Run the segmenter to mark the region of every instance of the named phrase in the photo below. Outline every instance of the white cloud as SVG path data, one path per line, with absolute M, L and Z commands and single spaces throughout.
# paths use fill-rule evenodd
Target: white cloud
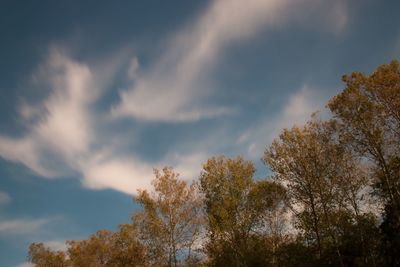
M 92 141 L 93 135 L 91 132 L 91 120 L 89 116 L 88 107 L 97 95 L 96 88 L 91 84 L 93 80 L 91 72 L 88 66 L 74 62 L 58 52 L 56 52 L 51 55 L 48 78 L 53 89 L 51 96 L 43 103 L 47 113 L 44 120 L 38 124 L 33 129 L 35 136 L 49 143 L 52 148 L 57 150 L 68 159 L 76 155 L 87 151 Z
M 347 4 L 345 0 L 338 0 L 333 7 L 332 12 L 332 17 L 331 19 L 335 22 L 333 23 L 335 31 L 340 33 L 341 32 L 345 29 L 349 19 L 348 8 Z
M 127 73 L 129 79 L 134 80 L 136 78 L 139 67 L 139 62 L 137 57 L 133 57 L 130 62 L 130 64 Z
M 267 24 L 272 25 L 281 18 L 281 13 L 289 1 L 281 0 L 250 0 L 245 2 L 234 0 L 226 0 L 224 1 L 214 1 L 208 9 L 197 21 L 194 27 L 187 29 L 173 40 L 166 50 L 162 58 L 158 60 L 154 67 L 142 75 L 137 77 L 134 87 L 120 93 L 121 103 L 113 109 L 113 113 L 118 116 L 132 116 L 139 119 L 155 121 L 192 121 L 207 117 L 212 117 L 230 113 L 233 109 L 226 107 L 218 107 L 208 106 L 203 103 L 201 108 L 199 103 L 206 96 L 210 94 L 201 78 L 205 74 L 220 55 L 224 46 L 231 41 L 238 41 L 248 37 Z
M 109 71 L 112 67 L 100 69 L 92 68 L 85 64 L 79 63 L 69 58 L 59 50 L 52 49 L 48 62 L 42 66 L 38 77 L 51 86 L 50 94 L 43 101 L 40 105 L 30 106 L 26 102 L 22 102 L 21 117 L 27 119 L 29 130 L 22 138 L 13 138 L 0 136 L 0 156 L 8 160 L 22 163 L 40 175 L 47 177 L 62 176 L 71 171 L 80 173 L 83 178 L 82 182 L 84 186 L 94 189 L 112 189 L 129 194 L 135 194 L 138 188 L 148 188 L 153 175 L 152 169 L 148 164 L 131 156 L 127 156 L 113 148 L 101 143 L 97 140 L 100 135 L 95 132 L 96 122 L 106 119 L 99 116 L 94 117 L 91 107 L 92 103 L 97 99 L 104 83 L 109 83 L 108 79 L 102 80 L 104 69 Z M 32 116 L 38 117 L 32 124 L 30 120 Z M 134 59 L 131 64 L 135 64 Z
M 205 152 L 195 151 L 183 153 L 177 154 L 179 153 L 174 153 L 170 154 L 168 158 L 170 159 L 171 163 L 166 165 L 174 166 L 174 169 L 180 174 L 182 179 L 187 180 L 193 180 L 199 177 L 202 166 L 210 156 L 210 155 Z M 207 149 L 211 144 L 204 144 L 203 149 Z
M 118 137 L 112 136 L 110 143 L 103 143 L 104 137 L 98 130 L 98 126 L 108 126 L 109 117 L 93 112 L 91 106 L 97 102 L 111 82 L 116 69 L 121 68 L 121 59 L 127 54 L 121 53 L 105 64 L 90 65 L 73 60 L 60 50 L 52 49 L 48 60 L 35 77 L 51 87 L 50 93 L 38 104 L 22 102 L 19 108 L 21 118 L 25 120 L 28 131 L 20 138 L 0 135 L 0 156 L 5 159 L 21 163 L 40 175 L 46 177 L 64 176 L 71 173 L 79 173 L 85 186 L 94 189 L 104 189 L 109 188 L 133 195 L 138 188 L 148 188 L 153 175 L 152 169 L 153 165 L 174 165 L 184 176 L 195 177 L 198 173 L 201 163 L 207 158 L 206 145 L 198 152 L 168 153 L 158 162 L 145 162 L 135 155 L 128 155 L 115 147 Z M 234 41 L 238 42 L 249 38 L 262 29 L 282 24 L 291 19 L 291 15 L 298 5 L 320 1 L 302 0 L 297 1 L 281 0 L 249 0 L 245 2 L 237 0 L 212 1 L 208 9 L 199 18 L 192 27 L 186 28 L 171 41 L 165 52 L 150 69 L 139 70 L 139 60 L 135 57 L 130 57 L 129 67 L 125 70 L 128 82 L 133 81 L 134 86 L 120 93 L 121 101 L 111 111 L 118 118 L 122 116 L 130 116 L 141 120 L 185 122 L 232 113 L 234 109 L 230 107 L 213 106 L 205 102 L 213 93 L 206 87 L 210 70 L 220 58 L 226 45 Z M 250 140 L 263 140 L 265 134 L 271 136 L 280 130 L 287 123 L 292 123 L 304 117 L 310 107 L 314 110 L 313 104 L 308 102 L 308 90 L 305 89 L 290 99 L 281 116 L 264 128 L 259 128 L 246 132 L 237 143 L 247 145 L 251 154 L 259 153 L 260 145 Z M 343 14 L 344 5 L 337 9 Z
M 120 158 L 116 155 L 114 155 L 110 158 L 96 158 L 84 165 L 82 170 L 84 178 L 83 182 L 86 187 L 94 189 L 104 189 L 111 188 L 127 194 L 133 195 L 137 193 L 137 189 L 149 189 L 151 184 L 150 183 L 153 178 L 153 169 L 149 164 L 133 158 Z
M 8 193 L 0 191 L 0 205 L 4 205 L 9 203 L 11 200 L 11 198 Z
M 28 262 L 25 262 L 21 263 L 15 266 L 18 267 L 34 267 L 36 266 L 32 263 Z
M 49 166 L 46 159 L 51 155 L 55 155 L 62 160 L 73 166 L 78 157 L 87 152 L 95 136 L 91 133 L 91 120 L 88 107 L 97 95 L 96 89 L 92 84 L 92 76 L 88 67 L 71 60 L 58 51 L 53 50 L 48 61 L 42 68 L 42 73 L 43 79 L 51 86 L 51 94 L 39 105 L 31 108 L 27 103 L 23 103 L 20 109 L 23 118 L 28 118 L 35 114 L 38 118 L 31 126 L 28 120 L 29 131 L 21 138 L 13 138 L 0 136 L 0 155 L 5 159 L 19 162 L 24 164 L 40 175 L 48 177 L 62 175 L 58 169 L 58 166 Z
M 0 136 L 0 156 L 4 159 L 21 163 L 25 165 L 38 174 L 45 177 L 49 177 L 57 175 L 55 171 L 45 168 L 40 162 L 40 153 L 38 145 L 39 141 L 35 140 L 36 139 L 29 135 L 20 139 Z
M 36 232 L 43 227 L 49 223 L 52 219 L 50 218 L 43 218 L 39 219 L 23 219 L 1 220 L 0 223 L 0 235 L 16 234 L 21 235 L 30 234 Z
M 158 121 L 193 121 L 203 118 L 219 116 L 231 113 L 234 109 L 227 107 L 221 107 L 207 106 L 204 99 L 211 94 L 207 84 L 202 78 L 206 76 L 216 61 L 222 56 L 225 45 L 232 42 L 237 42 L 249 38 L 262 29 L 273 27 L 286 23 L 294 17 L 304 19 L 303 13 L 307 8 L 316 7 L 317 16 L 325 14 L 323 20 L 327 21 L 328 27 L 336 31 L 341 31 L 347 23 L 347 6 L 345 2 L 340 0 L 328 5 L 319 0 L 301 0 L 297 1 L 281 0 L 249 0 L 245 2 L 238 0 L 224 0 L 222 1 L 213 1 L 207 10 L 196 22 L 193 27 L 187 28 L 172 41 L 165 51 L 163 55 L 150 70 L 137 77 L 134 87 L 124 91 L 120 92 L 121 102 L 113 108 L 113 114 L 117 116 L 130 116 L 141 120 Z M 297 12 L 298 8 L 301 12 Z
M 25 100 L 22 99 L 20 104 L 18 108 L 18 111 L 22 118 L 23 119 L 27 121 L 28 121 L 34 118 L 39 115 L 39 113 L 38 115 L 39 110 L 38 108 L 28 104 Z
M 273 139 L 278 137 L 280 132 L 285 128 L 289 128 L 295 125 L 302 125 L 307 121 L 314 112 L 320 111 L 324 108 L 326 101 L 330 97 L 327 97 L 323 94 L 304 85 L 300 90 L 289 96 L 281 111 L 274 117 L 269 117 L 261 121 L 257 122 L 256 126 L 243 132 L 237 140 L 237 143 L 243 145 L 247 146 L 247 155 L 253 159 L 259 159 L 262 155 L 267 145 L 271 143 Z
M 49 241 L 45 241 L 43 242 L 44 246 L 54 251 L 67 251 L 68 247 L 65 241 L 61 240 L 51 240 Z
M 106 189 L 113 189 L 131 195 L 136 194 L 138 189 L 150 189 L 154 177 L 153 167 L 173 166 L 181 173 L 183 178 L 190 179 L 197 177 L 202 163 L 208 156 L 204 153 L 190 151 L 169 153 L 164 158 L 157 162 L 146 162 L 133 155 L 128 155 L 120 151 L 118 137 L 112 137 L 110 143 L 101 142 L 100 134 L 95 131 L 96 123 L 109 123 L 108 119 L 93 113 L 90 108 L 99 93 L 102 82 L 96 82 L 95 77 L 99 76 L 96 69 L 84 64 L 73 61 L 58 50 L 52 50 L 48 62 L 42 66 L 40 75 L 37 76 L 52 87 L 48 96 L 40 104 L 31 105 L 23 101 L 20 108 L 21 115 L 27 122 L 28 132 L 21 138 L 15 138 L 0 136 L 0 156 L 8 160 L 22 163 L 40 175 L 46 177 L 63 176 L 72 171 L 81 175 L 83 185 L 88 188 L 97 190 Z

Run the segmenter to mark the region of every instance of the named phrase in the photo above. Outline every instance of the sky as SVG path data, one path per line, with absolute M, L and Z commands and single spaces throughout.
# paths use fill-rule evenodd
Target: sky
M 27 252 L 30 242 L 43 242 L 52 249 L 65 249 L 64 240 L 83 239 L 100 229 L 115 230 L 118 224 L 129 223 L 132 212 L 139 208 L 132 199 L 138 189 L 150 189 L 154 168 L 172 166 L 187 182 L 196 179 L 200 173 L 202 164 L 210 157 L 220 155 L 232 157 L 240 155 L 254 162 L 257 168 L 256 178 L 268 177 L 269 171 L 260 160 L 264 151 L 283 128 L 303 124 L 315 110 L 329 115 L 325 107 L 328 100 L 345 88 L 340 77 L 353 71 L 371 73 L 377 66 L 400 58 L 400 2 L 396 0 L 367 0 L 361 1 L 339 0 L 233 0 L 197 1 L 193 0 L 155 1 L 16 1 L 1 1 L 0 25 L 0 266 L 8 267 L 27 266 Z

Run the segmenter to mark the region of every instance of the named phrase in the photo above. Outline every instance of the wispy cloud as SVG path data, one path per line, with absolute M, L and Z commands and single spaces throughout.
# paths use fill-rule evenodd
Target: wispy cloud
M 66 245 L 65 240 L 51 240 L 49 241 L 45 241 L 43 242 L 44 246 L 54 251 L 67 251 L 67 243 Z
M 60 216 L 48 216 L 39 218 L 23 217 L 10 217 L 5 214 L 0 213 L 0 238 L 19 246 L 23 243 L 23 245 L 26 249 L 27 243 L 31 242 L 39 237 L 52 236 L 53 234 L 51 229 L 54 227 L 55 223 L 59 224 L 59 223 L 64 221 L 64 217 Z M 44 241 L 44 245 L 54 250 L 66 250 L 65 242 L 57 240 Z M 0 205 L 6 204 L 11 201 L 11 197 L 7 193 L 0 191 Z M 35 266 L 28 262 L 23 262 L 17 265 L 16 267 Z
M 95 136 L 91 132 L 91 121 L 88 107 L 95 98 L 96 94 L 91 72 L 87 66 L 74 62 L 58 51 L 52 50 L 47 63 L 42 66 L 42 78 L 51 88 L 51 93 L 39 106 L 31 107 L 24 102 L 20 109 L 22 117 L 28 122 L 29 131 L 21 138 L 13 138 L 0 136 L 0 155 L 6 159 L 21 162 L 42 176 L 50 177 L 61 175 L 58 166 L 51 166 L 48 159 L 54 156 L 73 165 L 80 161 L 77 157 L 87 152 Z
M 9 194 L 5 192 L 1 191 L 0 192 L 0 205 L 4 205 L 9 203 L 12 200 Z
M 23 262 L 15 266 L 18 267 L 32 267 L 36 266 L 32 263 L 28 262 Z
M 97 77 L 101 76 L 95 68 L 75 61 L 66 56 L 61 50 L 52 49 L 47 63 L 41 66 L 37 79 L 40 79 L 42 84 L 50 84 L 50 94 L 39 104 L 32 106 L 25 102 L 20 105 L 21 117 L 25 118 L 29 131 L 21 138 L 13 138 L 0 136 L 0 155 L 6 159 L 21 162 L 40 175 L 47 177 L 64 176 L 70 173 L 78 173 L 82 176 L 84 185 L 93 189 L 104 189 L 109 188 L 133 195 L 139 187 L 149 187 L 153 169 L 147 164 L 117 151 L 112 147 L 108 149 L 107 144 L 100 143 L 98 139 L 101 135 L 95 132 L 98 122 L 106 122 L 106 118 L 99 116 L 95 116 L 91 109 L 93 104 L 100 94 L 103 84 L 110 81 L 99 81 Z
M 94 189 L 104 189 L 109 188 L 129 194 L 135 194 L 138 188 L 147 188 L 153 176 L 152 168 L 167 165 L 176 166 L 183 174 L 192 177 L 211 151 L 207 145 L 221 147 L 220 141 L 213 140 L 202 143 L 203 148 L 198 151 L 167 151 L 159 161 L 143 161 L 138 154 L 124 151 L 115 145 L 118 141 L 120 136 L 114 133 L 104 133 L 98 129 L 111 129 L 110 124 L 126 116 L 146 121 L 185 122 L 233 113 L 236 107 L 218 106 L 209 101 L 215 92 L 207 88 L 212 75 L 211 70 L 221 58 L 225 47 L 230 43 L 243 41 L 268 28 L 275 27 L 291 20 L 297 6 L 313 3 L 321 3 L 320 0 L 302 0 L 294 2 L 287 0 L 248 0 L 245 4 L 238 0 L 211 1 L 210 6 L 202 13 L 191 27 L 187 27 L 173 37 L 162 56 L 154 60 L 150 68 L 141 70 L 139 60 L 128 53 L 122 53 L 116 56 L 114 60 L 96 65 L 74 60 L 61 50 L 51 48 L 49 57 L 34 77 L 50 88 L 48 95 L 39 103 L 34 104 L 22 101 L 18 110 L 28 129 L 22 137 L 12 137 L 0 135 L 0 156 L 5 159 L 22 163 L 45 178 L 78 174 L 81 178 L 84 186 Z M 266 128 L 259 128 L 247 131 L 238 142 L 254 154 L 260 152 L 255 148 L 260 146 L 249 140 L 262 140 L 261 136 L 272 135 L 270 128 L 279 129 L 287 122 L 297 121 L 309 108 L 307 89 L 290 99 L 281 116 Z M 116 69 L 123 69 L 120 58 L 132 58 L 125 70 L 125 84 L 130 82 L 134 85 L 120 92 L 120 101 L 112 109 L 112 115 L 99 113 L 93 109 L 113 81 Z M 343 4 L 338 10 L 345 15 Z M 234 139 L 230 136 L 224 140 Z
M 207 84 L 202 80 L 214 63 L 218 60 L 225 45 L 229 42 L 242 40 L 248 38 L 264 26 L 273 24 L 282 19 L 281 15 L 288 2 L 284 0 L 248 0 L 245 4 L 241 1 L 231 0 L 213 1 L 205 13 L 200 16 L 194 26 L 186 29 L 172 40 L 162 57 L 157 61 L 151 69 L 138 76 L 133 87 L 120 93 L 121 103 L 112 110 L 115 116 L 131 116 L 138 119 L 156 121 L 193 121 L 207 117 L 212 117 L 227 114 L 234 110 L 230 107 L 220 107 L 210 106 L 203 100 L 212 93 L 207 88 Z
M 25 219 L 13 219 L 9 220 L 5 219 L 0 221 L 0 234 L 3 235 L 16 234 L 20 235 L 31 234 L 38 231 L 38 230 L 42 228 L 54 219 L 55 218 L 47 218 L 33 219 L 27 218 Z
M 28 167 L 35 172 L 40 175 L 46 177 L 50 177 L 56 175 L 56 173 L 50 170 L 43 167 L 40 162 L 40 157 L 38 151 L 39 148 L 32 138 L 28 137 L 23 138 L 19 139 L 2 136 L 0 136 L 0 153 L 1 157 L 8 160 L 21 163 Z
M 207 159 L 211 156 L 209 151 L 204 151 L 211 145 L 204 142 L 204 150 L 202 151 L 196 150 L 198 151 L 188 151 L 184 153 L 174 153 L 170 154 L 168 158 L 170 159 L 170 165 L 174 166 L 175 170 L 182 175 L 182 179 L 188 180 L 192 180 L 198 178 L 200 171 L 202 168 L 202 164 L 206 162 Z M 206 140 L 201 140 L 204 141 Z
M 83 183 L 86 187 L 93 189 L 107 189 L 109 188 L 132 195 L 137 193 L 137 189 L 146 189 L 150 188 L 150 183 L 153 178 L 152 166 L 150 164 L 135 158 L 116 154 L 113 154 L 109 156 L 100 155 L 91 159 L 83 165 L 81 170 L 84 178 Z
M 189 27 L 179 34 L 172 40 L 162 56 L 151 69 L 138 76 L 133 87 L 120 92 L 121 102 L 113 108 L 113 114 L 117 116 L 130 116 L 140 120 L 161 121 L 193 121 L 203 118 L 219 116 L 233 112 L 234 108 L 225 106 L 219 107 L 207 105 L 205 99 L 213 93 L 208 89 L 209 85 L 205 82 L 207 76 L 214 65 L 222 57 L 224 48 L 228 43 L 241 41 L 249 38 L 262 29 L 275 27 L 289 21 L 303 12 L 294 12 L 298 9 L 314 7 L 318 11 L 324 10 L 323 14 L 327 14 L 329 27 L 336 31 L 340 31 L 345 27 L 347 20 L 347 7 L 344 1 L 338 1 L 328 6 L 321 1 L 302 0 L 298 1 L 280 0 L 249 0 L 245 2 L 236 0 L 225 0 L 223 1 L 213 1 L 205 13 L 201 15 L 193 27 Z M 325 12 L 328 7 L 331 12 Z M 138 66 L 136 61 L 133 66 Z
M 173 157 L 169 152 L 160 162 L 145 162 L 134 155 L 128 155 L 116 148 L 113 143 L 103 143 L 99 140 L 102 135 L 94 130 L 102 123 L 107 124 L 108 118 L 93 113 L 91 109 L 93 104 L 101 93 L 101 88 L 107 80 L 99 82 L 95 78 L 100 76 L 95 68 L 83 63 L 72 60 L 62 50 L 52 49 L 46 63 L 41 66 L 36 78 L 42 84 L 47 84 L 50 88 L 48 96 L 35 105 L 22 101 L 19 109 L 21 116 L 25 121 L 28 131 L 20 138 L 0 136 L 0 155 L 5 159 L 22 163 L 40 175 L 46 177 L 65 176 L 72 173 L 77 173 L 81 176 L 83 185 L 92 189 L 112 189 L 129 194 L 135 194 L 139 188 L 149 188 L 153 175 L 153 167 L 161 167 L 165 165 L 176 166 L 187 177 L 195 177 L 195 170 L 206 157 L 202 154 L 201 158 L 198 151 L 196 155 L 184 153 L 180 154 L 175 152 Z M 137 61 L 133 57 L 129 71 L 130 78 L 134 78 L 138 65 Z
M 300 126 L 306 122 L 314 112 L 323 111 L 325 105 L 328 97 L 319 91 L 311 88 L 305 84 L 303 87 L 293 94 L 289 96 L 281 110 L 275 116 L 271 117 L 265 118 L 260 121 L 255 122 L 255 126 L 243 132 L 239 137 L 236 142 L 247 147 L 247 156 L 253 159 L 257 159 L 261 157 L 267 145 L 271 143 L 273 139 L 278 137 L 283 128 L 289 128 L 295 125 Z

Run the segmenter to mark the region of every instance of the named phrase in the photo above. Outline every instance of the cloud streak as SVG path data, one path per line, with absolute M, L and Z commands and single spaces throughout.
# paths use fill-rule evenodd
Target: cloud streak
M 239 137 L 236 142 L 246 147 L 247 156 L 253 159 L 259 159 L 262 155 L 266 147 L 265 146 L 273 141 L 274 138 L 278 138 L 281 131 L 285 128 L 289 128 L 295 125 L 299 126 L 304 124 L 314 112 L 322 111 L 328 97 L 304 84 L 299 90 L 288 97 L 283 107 L 274 117 L 264 118 L 256 123 L 255 126 L 243 132 Z
M 91 132 L 91 119 L 87 108 L 97 95 L 92 84 L 92 74 L 87 66 L 72 61 L 58 51 L 52 50 L 47 63 L 41 67 L 41 76 L 51 89 L 50 95 L 38 106 L 32 107 L 25 103 L 20 107 L 21 115 L 28 123 L 29 131 L 21 138 L 12 138 L 0 136 L 0 155 L 6 159 L 21 162 L 40 175 L 47 177 L 52 177 L 62 175 L 57 166 L 52 166 L 48 159 L 55 155 L 61 160 L 69 163 L 70 167 L 74 168 L 80 157 L 88 151 L 94 136 Z
M 32 263 L 28 262 L 23 262 L 15 266 L 18 267 L 32 267 L 36 266 Z
M 108 148 L 106 144 L 99 143 L 100 134 L 95 132 L 98 121 L 106 120 L 98 116 L 94 117 L 92 105 L 101 94 L 102 83 L 97 82 L 98 73 L 94 73 L 95 68 L 91 68 L 87 65 L 72 60 L 59 50 L 53 49 L 46 64 L 41 66 L 38 76 L 43 83 L 50 86 L 50 94 L 38 105 L 32 106 L 24 102 L 20 108 L 21 115 L 27 122 L 28 132 L 21 138 L 13 138 L 0 136 L 0 155 L 5 159 L 22 163 L 40 175 L 46 177 L 65 176 L 72 173 L 79 173 L 83 179 L 83 185 L 93 189 L 105 189 L 109 188 L 133 195 L 138 188 L 147 188 L 150 184 L 153 169 L 138 159 L 121 154 L 112 147 Z
M 65 240 L 51 240 L 49 241 L 45 241 L 43 242 L 44 246 L 54 251 L 61 251 L 66 252 L 68 248 L 67 244 L 66 244 Z
M 36 78 L 50 88 L 50 92 L 37 106 L 23 101 L 19 108 L 20 115 L 26 123 L 27 132 L 19 138 L 0 135 L 0 156 L 5 159 L 23 164 L 41 176 L 48 177 L 79 175 L 84 186 L 93 189 L 112 189 L 129 194 L 135 194 L 138 188 L 149 188 L 153 175 L 152 166 L 173 165 L 190 177 L 194 176 L 195 171 L 206 158 L 209 152 L 207 144 L 203 145 L 201 151 L 189 151 L 185 148 L 185 153 L 167 151 L 163 158 L 156 162 L 143 161 L 136 153 L 124 152 L 115 145 L 118 141 L 119 135 L 99 132 L 98 129 L 110 128 L 110 123 L 117 122 L 123 117 L 134 118 L 139 121 L 162 122 L 192 122 L 201 119 L 230 114 L 237 109 L 232 107 L 213 105 L 210 100 L 215 92 L 208 88 L 212 69 L 221 58 L 225 48 L 230 43 L 243 41 L 266 29 L 280 25 L 292 19 L 290 15 L 297 6 L 321 1 L 301 0 L 296 2 L 285 0 L 248 0 L 245 4 L 238 0 L 211 1 L 210 6 L 198 18 L 192 26 L 184 29 L 173 38 L 160 58 L 156 59 L 150 68 L 141 71 L 138 59 L 129 55 L 130 63 L 125 72 L 127 81 L 133 85 L 120 93 L 120 101 L 110 109 L 113 116 L 95 113 L 93 108 L 101 99 L 106 88 L 110 86 L 115 70 L 122 67 L 118 60 L 100 67 L 73 60 L 60 50 L 52 49 L 48 61 L 41 66 Z M 282 118 L 276 119 L 272 128 L 279 129 L 288 121 L 293 122 L 308 108 L 306 90 L 289 101 L 289 106 L 284 109 Z M 257 128 L 262 133 L 248 132 L 237 143 L 245 145 L 252 154 L 259 152 L 250 138 L 260 140 L 265 131 L 270 135 L 269 129 Z M 342 4 L 338 9 L 344 22 L 345 8 Z M 221 146 L 219 141 L 212 140 L 210 144 Z
M 207 84 L 203 80 L 210 68 L 219 58 L 225 45 L 231 42 L 246 39 L 265 26 L 270 26 L 282 19 L 282 12 L 286 10 L 288 1 L 282 0 L 248 0 L 245 4 L 241 1 L 230 0 L 214 1 L 204 14 L 198 19 L 194 26 L 186 29 L 174 38 L 160 59 L 156 62 L 152 68 L 137 78 L 134 86 L 124 91 L 120 92 L 121 102 L 113 108 L 113 114 L 117 116 L 126 116 L 133 117 L 139 120 L 177 122 L 195 121 L 204 118 L 214 117 L 231 113 L 234 109 L 227 107 L 208 106 L 203 100 L 212 93 L 207 89 Z
M 0 205 L 4 205 L 9 203 L 12 200 L 8 193 L 1 191 L 0 192 Z
M 20 235 L 31 234 L 38 231 L 40 229 L 41 229 L 51 221 L 52 221 L 52 219 L 46 218 L 43 218 L 39 219 L 23 219 L 1 220 L 0 223 L 0 234 L 3 235 L 16 234 Z
M 279 26 L 299 16 L 308 8 L 314 8 L 317 13 L 329 14 L 324 19 L 332 30 L 338 32 L 343 30 L 347 22 L 347 4 L 341 0 L 329 5 L 320 0 L 301 0 L 297 1 L 281 0 L 248 0 L 244 2 L 239 0 L 212 1 L 208 9 L 201 15 L 193 26 L 187 28 L 172 40 L 162 56 L 150 69 L 137 76 L 134 86 L 126 90 L 120 92 L 121 102 L 112 109 L 114 116 L 131 117 L 140 120 L 150 121 L 183 122 L 192 121 L 229 114 L 235 111 L 233 107 L 217 106 L 211 106 L 204 102 L 206 98 L 213 95 L 206 81 L 211 69 L 221 57 L 227 44 L 248 39 L 260 31 Z M 295 12 L 298 8 L 302 12 Z M 136 61 L 133 66 L 138 66 Z

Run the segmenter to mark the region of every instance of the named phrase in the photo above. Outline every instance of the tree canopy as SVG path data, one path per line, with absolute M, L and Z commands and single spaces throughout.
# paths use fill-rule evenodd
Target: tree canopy
M 281 134 L 266 148 L 262 160 L 272 175 L 265 178 L 255 178 L 255 165 L 242 157 L 229 158 L 224 156 L 212 157 L 204 163 L 198 178 L 190 183 L 169 167 L 154 171 L 153 190 L 139 190 L 134 199 L 142 208 L 132 214 L 132 223 L 120 225 L 117 231 L 101 230 L 84 240 L 67 241 L 67 251 L 53 251 L 41 243 L 33 243 L 29 248 L 29 261 L 39 267 L 134 266 L 288 266 L 400 266 L 400 62 L 394 61 L 379 67 L 370 75 L 357 72 L 343 76 L 345 89 L 327 103 L 332 116 L 324 121 L 315 113 L 306 124 L 282 130 Z

